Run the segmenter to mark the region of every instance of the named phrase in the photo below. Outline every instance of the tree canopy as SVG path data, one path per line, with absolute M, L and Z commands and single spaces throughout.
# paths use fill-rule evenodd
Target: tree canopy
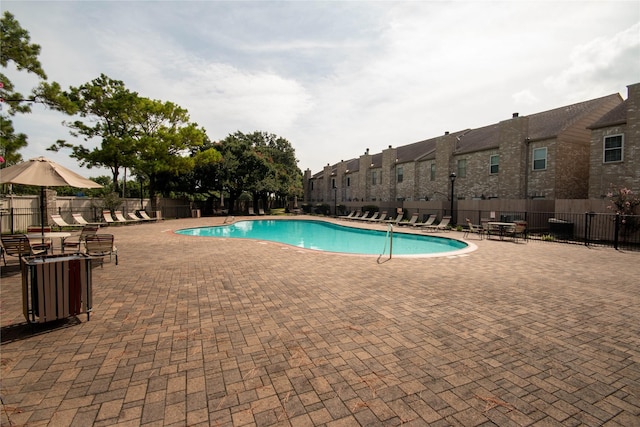
M 30 42 L 30 35 L 9 12 L 5 11 L 0 20 L 0 65 L 4 70 L 11 64 L 19 71 L 31 72 L 46 81 L 47 77 L 38 59 L 40 52 L 40 46 Z M 0 72 L 0 98 L 9 106 L 8 110 L 4 108 L 0 111 L 0 154 L 5 158 L 5 166 L 20 162 L 23 158 L 18 151 L 28 145 L 27 136 L 23 133 L 15 133 L 12 121 L 9 117 L 19 113 L 27 113 L 31 111 L 29 102 L 21 93 L 17 91 L 14 85 L 4 72 Z
M 66 147 L 72 150 L 71 156 L 79 160 L 80 164 L 89 168 L 99 166 L 109 168 L 112 174 L 115 192 L 119 192 L 118 179 L 121 168 L 129 168 L 134 174 L 148 178 L 150 195 L 154 197 L 158 188 L 158 177 L 162 174 L 176 175 L 189 172 L 198 161 L 216 161 L 220 158 L 211 152 L 193 158 L 188 155 L 193 148 L 202 146 L 206 140 L 206 132 L 194 123 L 190 123 L 188 111 L 170 102 L 163 102 L 142 97 L 126 88 L 124 82 L 103 75 L 79 87 L 71 87 L 66 93 L 46 84 L 41 85 L 39 93 L 48 94 L 50 100 L 59 110 L 69 113 L 75 112 L 80 119 L 65 122 L 74 137 L 82 137 L 85 141 L 100 139 L 99 144 L 90 149 L 84 145 L 59 141 L 49 149 L 56 151 Z
M 275 135 L 257 131 L 250 134 L 245 134 L 239 131 L 229 135 L 215 145 L 222 156 L 222 161 L 210 169 L 200 171 L 201 176 L 215 177 L 215 184 L 218 190 L 227 192 L 229 196 L 229 203 L 232 210 L 237 199 L 245 192 L 252 194 L 254 204 L 261 200 L 264 206 L 268 206 L 268 198 L 272 195 L 281 197 L 297 195 L 301 193 L 301 180 L 302 174 L 298 167 L 294 149 L 286 139 Z

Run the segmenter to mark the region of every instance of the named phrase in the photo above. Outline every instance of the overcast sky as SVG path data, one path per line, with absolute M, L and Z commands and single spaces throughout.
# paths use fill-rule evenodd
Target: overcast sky
M 188 110 L 192 120 L 206 129 L 211 140 L 219 140 L 236 131 L 265 131 L 288 139 L 294 147 L 300 168 L 318 172 L 324 165 L 361 156 L 368 147 L 375 154 L 390 145 L 399 146 L 462 129 L 480 127 L 510 118 L 514 111 L 526 115 L 614 93 L 627 97 L 626 85 L 640 81 L 640 3 L 636 1 L 423 1 L 405 2 L 327 1 L 323 2 L 123 1 L 49 1 L 45 2 L 1 0 L 2 11 L 10 11 L 41 48 L 40 60 L 49 80 L 58 82 L 65 88 L 88 82 L 102 74 L 124 82 L 127 88 L 149 98 L 173 102 Z M 61 123 L 65 117 L 36 104 L 32 114 L 14 118 L 15 129 L 29 136 L 29 147 L 22 151 L 23 159 L 45 155 L 88 176 L 109 175 L 106 171 L 80 169 L 67 152 L 53 153 L 45 150 L 57 140 L 75 141 Z M 10 69 L 6 71 L 23 94 L 28 94 L 39 81 Z

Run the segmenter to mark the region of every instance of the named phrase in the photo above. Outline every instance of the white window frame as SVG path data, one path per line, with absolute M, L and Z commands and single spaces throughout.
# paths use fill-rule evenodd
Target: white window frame
M 548 152 L 547 147 L 542 147 L 538 148 L 534 148 L 532 154 L 532 170 L 537 171 L 542 171 L 547 169 L 548 157 Z M 536 161 L 541 161 L 539 160 L 544 160 L 544 167 L 542 168 L 537 168 L 536 165 Z M 537 152 L 541 152 L 544 151 L 544 158 L 542 159 L 536 159 L 536 154 Z
M 499 154 L 494 154 L 490 156 L 489 172 L 492 176 L 499 173 Z M 493 169 L 494 165 L 496 167 L 496 171 L 494 173 Z M 497 159 L 495 163 L 494 164 L 494 159 Z
M 609 135 L 603 137 L 603 163 L 618 163 L 624 161 L 624 134 L 617 134 L 613 135 Z M 607 148 L 606 145 L 608 139 L 618 138 L 620 136 L 620 147 L 612 148 Z M 610 152 L 615 150 L 620 152 L 620 159 L 612 160 L 606 160 L 606 155 L 608 151 Z

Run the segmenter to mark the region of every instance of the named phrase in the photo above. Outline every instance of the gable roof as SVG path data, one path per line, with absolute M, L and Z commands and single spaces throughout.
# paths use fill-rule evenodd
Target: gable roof
M 551 138 L 556 136 L 579 120 L 583 118 L 609 102 L 622 100 L 619 94 L 613 94 L 607 96 L 562 107 L 535 114 L 529 116 L 529 129 L 528 136 L 530 140 L 539 140 Z
M 615 107 L 598 120 L 587 128 L 591 129 L 595 129 L 623 124 L 626 124 L 627 120 L 628 99 Z
M 498 148 L 499 144 L 499 134 L 500 128 L 499 124 L 493 124 L 481 128 L 468 130 L 463 135 L 459 136 L 455 151 L 456 154 L 461 154 L 471 152 L 480 151 L 492 148 Z

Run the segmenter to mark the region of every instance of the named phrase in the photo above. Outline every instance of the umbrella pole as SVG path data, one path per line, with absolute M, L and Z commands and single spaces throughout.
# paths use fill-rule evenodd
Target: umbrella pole
M 41 242 L 43 246 L 45 244 L 44 233 L 44 214 L 45 210 L 44 201 L 44 186 L 41 186 L 40 203 L 41 224 Z

